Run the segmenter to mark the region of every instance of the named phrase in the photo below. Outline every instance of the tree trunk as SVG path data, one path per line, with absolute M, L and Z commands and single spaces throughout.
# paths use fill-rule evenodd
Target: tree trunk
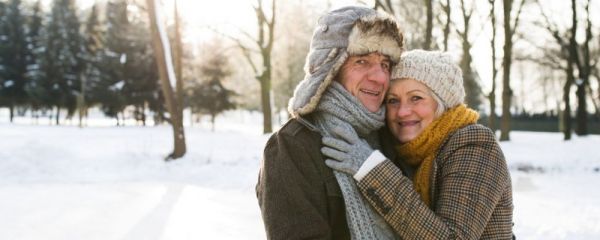
M 259 0 L 256 10 L 258 25 L 258 41 L 256 42 L 259 47 L 262 58 L 263 67 L 262 72 L 257 79 L 260 83 L 261 87 L 261 102 L 263 113 L 263 133 L 272 133 L 272 108 L 271 85 L 272 68 L 271 55 L 273 47 L 274 37 L 274 31 L 276 11 L 276 0 L 272 0 L 271 13 L 272 13 L 270 21 L 267 18 L 262 4 L 262 0 Z
M 512 0 L 503 0 L 504 14 L 503 12 L 504 26 L 504 32 L 505 42 L 504 46 L 503 69 L 503 80 L 502 103 L 502 114 L 500 128 L 501 130 L 500 141 L 506 141 L 510 140 L 509 131 L 510 133 L 510 124 L 511 116 L 510 109 L 512 97 L 512 90 L 510 86 L 510 78 L 512 55 L 512 37 L 511 20 Z
M 592 70 L 592 65 L 590 49 L 589 45 L 593 38 L 592 31 L 592 24 L 590 18 L 590 1 L 588 0 L 585 9 L 587 18 L 586 22 L 585 35 L 586 37 L 580 49 L 581 57 L 582 62 L 578 65 L 579 69 L 579 80 L 577 83 L 577 87 L 576 94 L 578 101 L 576 116 L 577 122 L 576 133 L 581 136 L 588 134 L 587 121 L 588 121 L 587 104 L 587 94 L 586 89 L 589 84 L 590 77 Z M 575 8 L 573 12 L 575 15 Z
M 463 83 L 465 90 L 466 98 L 466 102 L 469 107 L 479 110 L 481 102 L 480 97 L 480 90 L 471 65 L 472 63 L 472 56 L 470 53 L 471 45 L 467 38 L 468 31 L 465 31 L 465 38 L 463 38 L 462 51 L 462 58 L 460 63 L 463 74 Z
M 466 103 L 468 106 L 478 111 L 481 106 L 481 90 L 472 67 L 472 56 L 470 50 L 472 47 L 470 39 L 469 41 L 470 24 L 470 20 L 473 13 L 473 9 L 468 10 L 464 1 L 461 1 L 462 19 L 463 17 L 464 28 L 462 32 L 458 30 L 457 31 L 461 38 L 462 42 L 462 56 L 460 64 L 463 74 L 463 83 L 465 91 L 466 97 Z
M 85 74 L 80 74 L 81 80 L 80 92 L 78 96 L 77 97 L 77 101 L 78 117 L 79 121 L 78 125 L 81 129 L 83 126 L 83 118 L 85 110 L 85 95 L 86 81 Z
M 574 82 L 573 64 L 571 59 L 569 58 L 566 72 L 567 80 L 563 88 L 563 101 L 565 105 L 562 118 L 563 120 L 563 124 L 562 128 L 564 136 L 564 140 L 570 140 L 572 135 L 571 136 L 572 126 L 571 110 L 570 101 L 570 91 L 571 87 Z
M 270 72 L 268 77 L 265 76 L 261 76 L 260 82 L 261 86 L 261 104 L 263 112 L 263 133 L 268 133 L 272 132 L 272 112 L 271 105 L 272 107 L 271 100 L 271 91 L 270 84 L 271 86 Z M 264 73 L 262 74 L 266 74 L 268 73 Z
M 12 101 L 9 105 L 9 113 L 10 111 L 9 115 L 10 123 L 13 123 L 14 115 L 14 104 L 12 104 Z
M 56 116 L 55 121 L 56 125 L 60 125 L 60 106 L 57 105 L 56 109 L 58 110 L 56 112 Z
M 577 135 L 584 136 L 588 134 L 587 123 L 588 114 L 587 113 L 587 96 L 585 88 L 586 88 L 585 79 L 581 83 L 577 83 L 576 94 L 578 103 L 576 113 L 576 127 L 575 131 Z
M 492 88 L 488 96 L 490 105 L 490 112 L 488 126 L 495 134 L 496 128 L 496 120 L 497 116 L 495 111 L 496 107 L 496 81 L 498 70 L 496 66 L 496 50 L 495 46 L 496 36 L 496 27 L 495 4 L 495 0 L 488 0 L 491 6 L 490 13 L 492 28 L 491 51 L 492 49 Z
M 425 1 L 427 16 L 426 29 L 426 33 L 425 40 L 423 48 L 425 50 L 429 50 L 431 49 L 432 41 L 433 21 L 433 0 L 423 0 Z
M 173 127 L 174 148 L 173 152 L 166 157 L 165 160 L 173 160 L 181 157 L 186 153 L 185 137 L 182 118 L 182 108 L 177 104 L 177 100 L 173 92 L 171 82 L 176 82 L 172 66 L 168 66 L 172 64 L 168 43 L 168 39 L 164 30 L 161 26 L 161 23 L 156 6 L 156 0 L 146 0 L 148 7 L 148 13 L 151 27 L 153 47 L 159 72 L 161 87 L 166 103 L 166 107 L 170 114 L 172 129 Z
M 181 107 L 182 112 L 184 107 L 183 98 L 183 91 L 184 85 L 183 81 L 182 70 L 183 66 L 182 65 L 183 55 L 182 50 L 183 46 L 182 45 L 180 25 L 180 19 L 179 15 L 178 10 L 177 0 L 174 1 L 175 21 L 175 55 L 174 53 L 175 63 L 176 85 L 177 105 Z
M 215 118 L 216 114 L 211 114 L 211 131 L 214 132 L 215 130 Z
M 443 9 L 446 14 L 446 21 L 443 32 L 444 34 L 444 51 L 448 51 L 448 44 L 450 31 L 451 25 L 451 13 L 450 0 L 446 0 L 446 5 L 442 4 Z
M 142 116 L 142 123 L 145 128 L 146 125 L 146 111 L 145 113 L 146 105 L 144 104 L 142 104 L 141 108 L 142 108 L 141 112 Z

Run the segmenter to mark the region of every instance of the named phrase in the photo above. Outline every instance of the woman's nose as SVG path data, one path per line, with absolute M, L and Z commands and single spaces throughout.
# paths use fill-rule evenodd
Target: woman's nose
M 410 115 L 412 111 L 412 107 L 407 104 L 400 104 L 397 110 L 396 116 L 397 115 L 399 117 L 403 117 L 408 116 Z

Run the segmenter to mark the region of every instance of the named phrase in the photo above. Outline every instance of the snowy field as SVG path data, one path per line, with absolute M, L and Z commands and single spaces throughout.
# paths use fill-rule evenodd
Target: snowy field
M 29 119 L 17 119 L 16 124 L 7 124 L 5 113 L 0 115 L 0 239 L 39 239 L 48 240 L 69 239 L 136 240 L 169 239 L 265 239 L 264 231 L 254 191 L 263 146 L 268 137 L 262 133 L 261 115 L 229 111 L 225 116 L 218 118 L 215 133 L 206 123 L 186 128 L 188 152 L 184 158 L 166 163 L 162 159 L 172 148 L 171 130 L 168 126 L 148 127 L 111 127 L 111 120 L 81 129 L 75 126 L 47 126 L 47 119 L 34 126 Z M 573 141 L 563 142 L 560 133 L 511 132 L 512 142 L 501 143 L 511 169 L 514 192 L 514 228 L 518 239 L 600 239 L 600 136 L 576 137 Z

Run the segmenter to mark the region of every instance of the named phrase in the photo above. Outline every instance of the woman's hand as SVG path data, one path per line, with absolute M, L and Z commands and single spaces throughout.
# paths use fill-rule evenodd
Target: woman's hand
M 364 139 L 360 139 L 353 128 L 346 129 L 341 127 L 337 127 L 331 130 L 335 137 L 323 137 L 322 141 L 325 146 L 320 150 L 324 155 L 330 158 L 325 161 L 326 165 L 333 169 L 353 175 L 354 175 L 374 150 L 369 145 Z

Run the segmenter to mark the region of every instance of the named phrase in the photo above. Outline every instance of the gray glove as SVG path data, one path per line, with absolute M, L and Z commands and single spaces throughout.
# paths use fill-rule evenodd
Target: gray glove
M 366 160 L 372 153 L 374 151 L 364 139 L 360 139 L 353 128 L 347 129 L 337 127 L 331 130 L 335 137 L 323 137 L 322 141 L 325 146 L 320 150 L 324 155 L 331 158 L 326 160 L 325 164 L 331 168 L 339 171 L 354 175 Z

